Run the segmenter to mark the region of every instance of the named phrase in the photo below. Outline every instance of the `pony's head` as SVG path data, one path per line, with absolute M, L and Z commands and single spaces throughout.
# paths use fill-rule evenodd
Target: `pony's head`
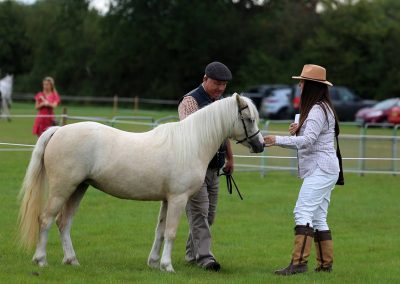
M 250 148 L 251 152 L 258 153 L 263 152 L 264 148 L 264 140 L 262 136 L 258 127 L 258 123 L 259 117 L 257 109 L 249 98 L 242 97 L 236 93 L 232 95 L 236 100 L 238 109 L 238 118 L 235 122 L 234 128 L 231 135 L 233 139 L 237 140 L 237 142 L 249 148 Z

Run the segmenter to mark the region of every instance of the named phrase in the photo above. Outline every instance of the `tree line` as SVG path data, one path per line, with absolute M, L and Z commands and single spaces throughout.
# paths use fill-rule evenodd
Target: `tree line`
M 204 0 L 198 1 L 176 0 L 115 0 L 107 13 L 103 14 L 89 8 L 89 0 L 39 0 L 30 6 L 9 0 L 0 3 L 0 68 L 2 77 L 5 73 L 13 73 L 15 80 L 14 90 L 21 92 L 35 92 L 40 90 L 42 77 L 51 76 L 55 78 L 59 92 L 66 95 L 93 96 L 114 96 L 177 99 L 195 87 L 201 82 L 206 64 L 215 60 L 222 61 L 231 68 L 234 78 L 227 88 L 229 92 L 240 92 L 253 85 L 268 83 L 294 83 L 290 76 L 299 74 L 303 65 L 309 62 L 327 67 L 329 80 L 338 85 L 345 85 L 356 91 L 362 98 L 377 99 L 400 96 L 400 58 L 397 54 L 400 43 L 400 0 L 362 0 L 356 1 L 320 0 Z

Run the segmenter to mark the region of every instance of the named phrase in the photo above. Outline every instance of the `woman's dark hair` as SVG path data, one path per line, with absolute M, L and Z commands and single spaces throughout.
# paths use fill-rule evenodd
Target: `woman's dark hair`
M 327 106 L 331 109 L 334 115 L 336 123 L 335 124 L 335 129 L 336 135 L 339 135 L 340 130 L 339 127 L 338 119 L 337 115 L 330 98 L 328 86 L 326 84 L 309 80 L 304 80 L 303 88 L 300 99 L 300 117 L 299 126 L 297 131 L 297 135 L 299 133 L 300 129 L 304 123 L 312 107 L 316 104 L 320 105 L 325 113 L 326 119 L 328 119 Z

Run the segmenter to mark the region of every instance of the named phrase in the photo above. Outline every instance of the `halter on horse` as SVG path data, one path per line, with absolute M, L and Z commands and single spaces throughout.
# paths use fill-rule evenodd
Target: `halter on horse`
M 237 140 L 254 152 L 262 152 L 264 147 L 263 139 L 257 126 L 258 112 L 250 99 L 235 95 L 218 101 L 203 108 L 179 122 L 163 124 L 148 132 L 142 133 L 126 132 L 93 122 L 84 122 L 50 128 L 41 135 L 33 151 L 20 194 L 22 198 L 19 217 L 20 236 L 21 244 L 30 247 L 38 240 L 33 260 L 40 266 L 47 266 L 46 247 L 50 227 L 55 218 L 60 231 L 64 253 L 63 263 L 75 265 L 79 264 L 73 248 L 70 233 L 72 218 L 81 200 L 89 185 L 118 198 L 141 200 L 162 200 L 153 246 L 148 259 L 148 266 L 174 272 L 171 260 L 172 248 L 181 214 L 189 198 L 199 190 L 204 178 L 208 164 L 222 142 L 228 137 Z M 44 195 L 46 183 L 48 187 L 48 196 Z M 154 179 L 154 172 L 158 172 L 158 178 Z M 165 246 L 160 257 L 163 241 Z M 45 206 L 41 208 L 42 201 L 46 201 Z

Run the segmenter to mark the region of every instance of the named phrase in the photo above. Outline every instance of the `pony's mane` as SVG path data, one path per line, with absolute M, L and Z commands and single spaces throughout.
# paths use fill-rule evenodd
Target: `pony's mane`
M 215 102 L 201 109 L 190 115 L 183 120 L 178 122 L 169 123 L 161 125 L 154 129 L 156 136 L 160 138 L 160 142 L 159 147 L 165 147 L 168 149 L 178 149 L 179 162 L 186 163 L 191 163 L 188 157 L 199 154 L 201 147 L 205 147 L 205 141 L 213 143 L 218 147 L 226 137 L 230 137 L 230 133 L 238 117 L 238 108 L 236 94 Z M 254 105 L 249 98 L 241 97 L 241 99 L 246 101 L 250 111 L 251 117 L 258 121 L 258 113 Z

